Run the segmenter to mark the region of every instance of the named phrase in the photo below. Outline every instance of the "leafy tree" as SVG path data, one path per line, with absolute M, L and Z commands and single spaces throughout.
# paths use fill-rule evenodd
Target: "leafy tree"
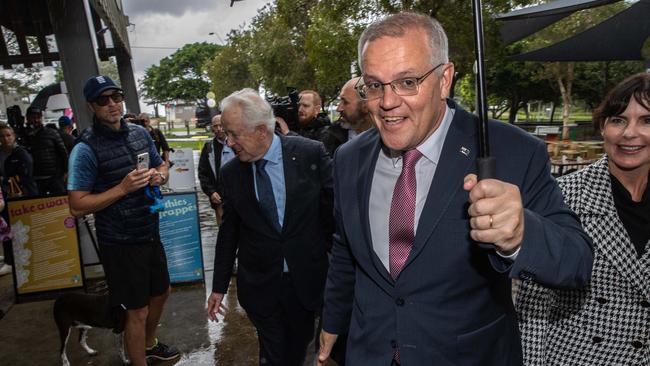
M 335 98 L 339 89 L 350 77 L 351 66 L 356 58 L 356 41 L 372 8 L 372 3 L 356 0 L 349 1 L 337 0 L 322 2 L 311 0 L 290 1 L 286 0 L 278 0 L 275 4 L 267 6 L 261 10 L 248 29 L 231 32 L 224 50 L 206 65 L 212 84 L 212 89 L 220 99 L 235 90 L 245 87 L 262 87 L 270 94 L 286 95 L 286 86 L 291 86 L 301 89 L 313 89 L 318 91 L 325 101 Z M 295 14 L 307 14 L 299 16 Z
M 158 103 L 176 100 L 192 101 L 204 98 L 210 87 L 206 71 L 203 66 L 207 60 L 213 58 L 220 50 L 222 46 L 204 42 L 200 43 L 187 44 L 173 54 L 161 60 L 159 65 L 153 65 L 145 71 L 145 75 L 141 82 L 141 90 L 151 103 Z
M 108 61 L 100 61 L 99 66 L 99 70 L 100 74 L 108 76 L 114 80 L 119 82 L 119 75 L 116 62 L 113 59 Z M 60 82 L 65 81 L 63 69 L 59 63 L 54 64 L 55 76 L 55 82 Z
M 39 67 L 26 68 L 21 65 L 15 67 L 11 70 L 6 70 L 2 73 L 0 73 L 0 89 L 4 93 L 14 92 L 22 97 L 26 97 L 30 94 L 36 93 L 38 90 L 38 83 L 41 77 L 41 68 Z
M 644 70 L 642 61 L 608 61 L 606 62 L 590 62 L 582 63 L 576 68 L 576 72 L 573 91 L 577 99 L 582 100 L 589 108 L 594 109 L 602 100 L 605 94 L 614 86 L 625 78 L 633 74 Z
M 212 59 L 206 61 L 205 67 L 208 76 L 211 82 L 211 89 L 216 95 L 215 100 L 221 100 L 231 93 L 246 87 L 257 89 L 260 83 L 253 76 L 250 69 L 252 61 L 252 54 L 249 46 L 252 42 L 252 31 L 234 30 L 228 34 L 228 44 Z
M 26 67 L 22 65 L 14 65 L 11 70 L 4 70 L 0 72 L 0 89 L 5 93 L 14 92 L 22 97 L 26 97 L 38 91 L 38 82 L 40 81 L 43 65 L 36 64 L 31 67 Z M 9 54 L 17 54 L 20 52 L 18 43 L 14 33 L 10 30 L 4 27 L 0 27 L 0 37 L 3 37 Z M 35 37 L 27 37 L 26 40 L 28 48 L 31 52 L 39 52 L 37 41 Z

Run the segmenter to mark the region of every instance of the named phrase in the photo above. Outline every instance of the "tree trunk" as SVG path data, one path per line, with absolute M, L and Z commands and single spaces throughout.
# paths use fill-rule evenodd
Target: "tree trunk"
M 551 102 L 551 111 L 549 119 L 549 122 L 552 124 L 554 121 L 554 116 L 556 108 L 556 104 L 555 102 Z
M 518 110 L 519 104 L 519 100 L 518 98 L 514 98 L 510 100 L 510 110 L 509 114 L 508 123 L 513 124 L 514 124 Z
M 524 106 L 525 116 L 525 122 L 530 122 L 530 114 L 529 105 L 526 103 L 524 103 L 523 106 Z
M 567 140 L 569 137 L 569 128 L 570 122 L 569 118 L 570 114 L 572 95 L 571 97 L 572 83 L 574 76 L 574 62 L 568 62 L 566 65 L 566 74 L 564 74 L 563 65 L 558 65 L 556 77 L 561 92 L 563 104 L 562 114 L 563 122 L 563 126 L 562 139 Z

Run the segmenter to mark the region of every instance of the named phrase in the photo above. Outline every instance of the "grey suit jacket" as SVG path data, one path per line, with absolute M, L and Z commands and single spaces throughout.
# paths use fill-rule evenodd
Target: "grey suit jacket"
M 558 178 L 559 183 L 567 203 L 578 215 L 586 232 L 594 239 L 595 257 L 592 278 L 588 286 L 578 290 L 550 290 L 529 281 L 523 281 L 517 294 L 516 306 L 519 314 L 526 365 L 564 365 L 581 366 L 604 365 L 650 365 L 648 334 L 650 330 L 650 250 L 638 259 L 633 245 L 617 213 L 613 200 L 607 156 L 579 172 Z

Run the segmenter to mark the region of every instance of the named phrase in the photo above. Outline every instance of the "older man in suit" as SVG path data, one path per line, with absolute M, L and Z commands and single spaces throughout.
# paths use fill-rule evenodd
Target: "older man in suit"
M 245 89 L 229 95 L 221 102 L 222 120 L 227 137 L 227 143 L 238 156 L 222 168 L 224 214 L 217 241 L 214 266 L 213 290 L 208 300 L 208 317 L 213 320 L 226 311 L 221 302 L 227 290 L 236 253 L 238 260 L 237 291 L 239 301 L 257 330 L 265 360 L 271 365 L 302 365 L 308 344 L 313 337 L 315 310 L 320 308 L 327 269 L 327 250 L 331 236 L 331 229 L 326 223 L 331 222 L 332 210 L 331 204 L 332 194 L 331 161 L 322 143 L 299 137 L 278 136 L 273 133 L 275 122 L 270 105 L 252 89 Z
M 349 329 L 346 363 L 354 366 L 373 365 L 457 365 L 506 366 L 523 364 L 516 318 L 510 295 L 510 277 L 529 278 L 545 285 L 566 288 L 583 286 L 589 278 L 593 259 L 592 246 L 575 215 L 563 204 L 562 196 L 551 175 L 544 143 L 505 123 L 489 122 L 492 155 L 497 159 L 496 179 L 476 180 L 477 126 L 476 118 L 448 99 L 454 67 L 447 59 L 447 37 L 437 20 L 421 14 L 403 13 L 390 16 L 369 26 L 359 40 L 359 64 L 362 68 L 363 83 L 356 89 L 366 101 L 376 128 L 341 146 L 335 155 L 334 170 L 335 191 L 334 202 L 337 227 L 326 287 L 319 363 L 324 363 L 337 335 Z M 481 243 L 493 244 L 486 250 Z

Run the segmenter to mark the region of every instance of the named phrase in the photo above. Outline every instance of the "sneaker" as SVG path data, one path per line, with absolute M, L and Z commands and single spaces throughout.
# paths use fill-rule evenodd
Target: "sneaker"
M 180 356 L 179 351 L 175 347 L 169 346 L 157 341 L 154 347 L 146 350 L 146 357 L 147 361 L 152 360 L 171 360 L 176 358 Z
M 0 268 L 0 276 L 4 275 L 9 274 L 12 272 L 12 266 L 5 264 L 3 264 Z

